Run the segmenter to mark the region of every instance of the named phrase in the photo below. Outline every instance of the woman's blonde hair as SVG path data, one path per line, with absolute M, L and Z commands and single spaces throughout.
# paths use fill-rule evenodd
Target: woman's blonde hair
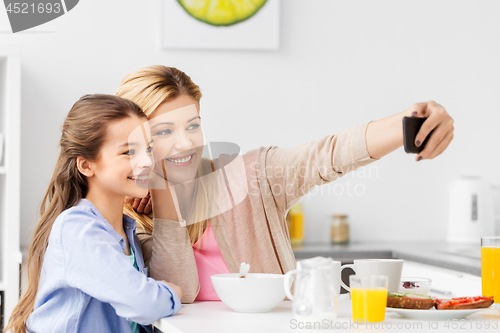
M 112 122 L 134 116 L 147 119 L 141 109 L 134 102 L 112 95 L 85 95 L 75 103 L 65 119 L 60 140 L 60 153 L 51 179 L 47 190 L 39 209 L 40 219 L 35 229 L 28 256 L 28 288 L 14 309 L 5 332 L 26 333 L 26 321 L 33 310 L 40 279 L 41 270 L 52 227 L 55 220 L 63 211 L 76 205 L 80 199 L 85 198 L 88 192 L 88 185 L 87 178 L 80 173 L 77 167 L 77 157 L 80 156 L 91 161 L 97 161 L 102 146 L 105 140 L 108 125 Z
M 139 69 L 127 75 L 122 81 L 116 94 L 121 97 L 129 99 L 139 105 L 148 116 L 164 102 L 172 100 L 181 95 L 190 96 L 199 102 L 202 96 L 199 86 L 194 83 L 188 75 L 176 68 L 156 65 Z M 202 158 L 197 174 L 197 180 L 189 216 L 186 220 L 191 243 L 193 245 L 201 238 L 210 216 L 214 216 L 216 186 L 214 177 L 203 177 L 213 171 L 212 161 Z M 136 213 L 130 204 L 124 204 L 124 213 L 135 219 L 139 226 L 145 230 L 151 232 L 153 228 L 153 221 L 146 215 Z M 216 224 L 216 219 L 212 218 L 212 225 Z M 189 221 L 194 222 L 189 225 Z

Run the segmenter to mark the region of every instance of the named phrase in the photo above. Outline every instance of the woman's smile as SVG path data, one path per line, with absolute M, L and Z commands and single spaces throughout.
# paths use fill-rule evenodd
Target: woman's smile
M 188 166 L 192 164 L 194 152 L 193 154 L 179 157 L 171 158 L 166 158 L 165 160 L 174 165 L 183 167 Z

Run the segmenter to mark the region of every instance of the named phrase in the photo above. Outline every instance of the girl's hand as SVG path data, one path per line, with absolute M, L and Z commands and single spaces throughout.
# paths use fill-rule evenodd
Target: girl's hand
M 172 283 L 169 283 L 163 280 L 161 281 L 165 283 L 176 293 L 176 294 L 181 301 L 182 299 L 182 291 L 180 287 Z
M 440 155 L 448 146 L 453 139 L 454 135 L 454 120 L 446 111 L 443 106 L 431 100 L 426 102 L 413 104 L 411 108 L 413 117 L 425 117 L 429 118 L 425 121 L 417 134 L 415 141 L 416 146 L 420 146 L 431 131 L 434 130 L 422 152 L 415 157 L 416 162 L 425 159 L 432 159 Z
M 146 197 L 142 198 L 125 197 L 124 204 L 131 203 L 133 208 L 137 213 L 142 214 L 149 214 L 152 210 L 152 203 L 150 195 L 150 192 Z

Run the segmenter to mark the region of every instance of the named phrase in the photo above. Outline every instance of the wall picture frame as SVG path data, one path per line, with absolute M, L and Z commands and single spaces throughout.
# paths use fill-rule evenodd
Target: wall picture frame
M 280 17 L 280 0 L 264 0 L 260 8 L 254 12 L 249 12 L 248 18 L 240 19 L 235 19 L 236 23 L 227 24 L 227 22 L 220 23 L 217 18 L 210 22 L 214 15 L 207 15 L 206 11 L 199 15 L 200 11 L 196 11 L 195 3 L 209 3 L 218 0 L 161 0 L 161 49 L 201 49 L 224 50 L 275 50 L 279 49 Z M 235 0 L 235 5 L 242 2 Z M 193 6 L 192 11 L 189 5 Z

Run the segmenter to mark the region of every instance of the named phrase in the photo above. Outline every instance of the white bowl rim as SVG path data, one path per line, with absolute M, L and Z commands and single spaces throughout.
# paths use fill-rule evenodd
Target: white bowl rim
M 404 276 L 406 277 L 401 277 L 401 282 L 432 282 L 432 279 L 428 278 L 418 277 L 414 277 L 410 276 L 408 277 Z
M 404 262 L 404 260 L 403 259 L 391 258 L 378 258 L 362 258 L 358 259 L 353 259 L 360 262 L 381 262 Z
M 261 279 L 279 279 L 283 278 L 284 280 L 284 275 L 282 274 L 261 273 L 260 273 L 248 273 L 247 276 L 248 277 L 256 278 Z M 211 275 L 211 278 L 229 279 L 233 279 L 235 278 L 242 279 L 239 277 L 239 273 L 228 273 L 224 274 L 217 274 Z

